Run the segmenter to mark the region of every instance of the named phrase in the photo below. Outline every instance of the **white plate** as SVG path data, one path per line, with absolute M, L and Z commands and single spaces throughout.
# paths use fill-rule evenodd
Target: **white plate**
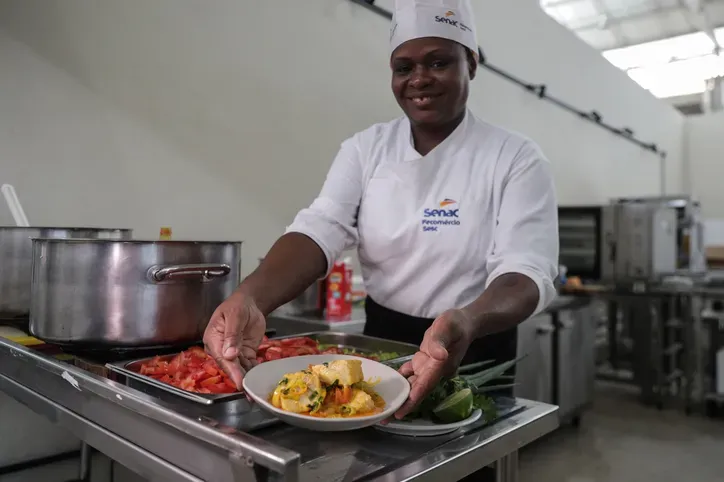
M 427 420 L 401 421 L 392 421 L 385 425 L 376 425 L 375 428 L 381 431 L 399 435 L 418 437 L 443 435 L 449 433 L 476 422 L 482 416 L 482 410 L 476 408 L 468 418 L 457 423 L 445 424 L 437 424 Z
M 261 408 L 289 424 L 310 430 L 321 431 L 349 431 L 371 426 L 393 415 L 395 411 L 401 407 L 408 397 L 410 389 L 409 382 L 395 370 L 379 362 L 346 355 L 308 355 L 269 361 L 258 365 L 249 371 L 243 379 L 243 389 Z M 361 360 L 363 373 L 366 380 L 379 377 L 380 381 L 375 387 L 376 392 L 386 401 L 385 411 L 375 415 L 349 418 L 321 418 L 287 412 L 279 409 L 268 403 L 268 398 L 285 374 L 305 369 L 310 366 L 341 359 Z

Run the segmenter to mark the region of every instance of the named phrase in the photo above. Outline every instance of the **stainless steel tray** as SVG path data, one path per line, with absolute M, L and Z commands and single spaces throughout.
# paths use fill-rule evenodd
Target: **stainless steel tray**
M 419 347 L 414 345 L 365 335 L 349 333 L 328 331 L 321 331 L 317 332 L 302 333 L 289 336 L 281 336 L 271 338 L 277 340 L 301 337 L 308 337 L 323 345 L 332 345 L 342 348 L 353 349 L 363 354 L 371 354 L 377 352 L 394 352 L 400 354 L 397 358 L 384 361 L 383 363 L 396 363 L 413 355 L 418 351 Z
M 230 394 L 204 394 L 187 391 L 165 383 L 148 376 L 139 374 L 140 368 L 142 364 L 156 358 L 154 357 L 148 357 L 140 359 L 106 364 L 107 368 L 114 372 L 155 387 L 166 392 L 185 398 L 192 401 L 206 405 L 236 400 L 245 396 L 243 391 Z M 176 355 L 172 354 L 158 357 L 163 361 L 169 361 Z

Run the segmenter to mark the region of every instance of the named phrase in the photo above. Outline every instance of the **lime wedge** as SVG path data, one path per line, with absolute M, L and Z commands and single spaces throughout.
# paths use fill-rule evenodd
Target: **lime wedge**
M 438 406 L 433 409 L 433 413 L 442 423 L 455 423 L 463 420 L 469 417 L 473 410 L 473 395 L 471 389 L 466 388 L 451 395 L 441 402 Z

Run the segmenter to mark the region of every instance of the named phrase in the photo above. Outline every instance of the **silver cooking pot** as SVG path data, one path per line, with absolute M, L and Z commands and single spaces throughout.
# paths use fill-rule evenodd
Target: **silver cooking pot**
M 30 310 L 30 296 L 32 253 L 32 238 L 87 238 L 110 239 L 131 239 L 132 231 L 127 229 L 83 228 L 39 227 L 17 227 L 1 226 L 0 231 L 0 318 L 6 319 L 22 317 L 27 317 Z
M 241 242 L 147 241 L 33 239 L 33 258 L 31 291 L 30 332 L 37 338 L 51 343 L 90 347 L 141 347 L 177 345 L 200 340 L 211 315 L 218 305 L 233 293 L 240 280 Z

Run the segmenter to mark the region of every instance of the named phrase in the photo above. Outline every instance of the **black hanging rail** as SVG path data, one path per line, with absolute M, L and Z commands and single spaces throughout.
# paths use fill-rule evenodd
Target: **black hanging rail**
M 489 63 L 481 48 L 479 46 L 479 65 L 484 68 L 523 88 L 540 99 L 546 100 L 559 107 L 624 139 L 635 144 L 643 149 L 659 155 L 662 160 L 666 158 L 666 152 L 662 150 L 654 143 L 648 143 L 639 139 L 634 136 L 634 131 L 628 127 L 618 128 L 604 122 L 601 114 L 594 110 L 587 112 L 576 108 L 568 103 L 548 94 L 546 85 L 527 82 Z M 393 13 L 375 4 L 375 0 L 349 0 L 354 3 L 362 6 L 392 21 Z

